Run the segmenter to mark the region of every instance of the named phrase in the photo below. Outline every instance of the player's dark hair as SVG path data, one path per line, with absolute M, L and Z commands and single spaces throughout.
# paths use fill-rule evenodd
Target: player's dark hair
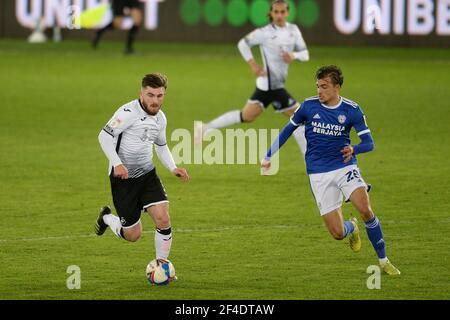
M 329 76 L 331 80 L 334 85 L 340 84 L 341 88 L 344 82 L 344 77 L 341 70 L 338 66 L 332 65 L 328 65 L 330 66 L 324 66 L 317 70 L 316 75 L 316 79 L 318 80 L 323 79 Z
M 273 6 L 276 4 L 285 4 L 287 5 L 287 9 L 289 12 L 289 4 L 287 0 L 275 0 L 271 2 L 270 10 L 267 15 L 271 23 L 273 20 L 271 16 L 271 13 L 273 9 Z
M 142 88 L 149 86 L 153 88 L 158 88 L 163 87 L 167 90 L 168 81 L 167 77 L 164 75 L 160 73 L 154 73 L 150 74 L 146 74 L 142 80 Z

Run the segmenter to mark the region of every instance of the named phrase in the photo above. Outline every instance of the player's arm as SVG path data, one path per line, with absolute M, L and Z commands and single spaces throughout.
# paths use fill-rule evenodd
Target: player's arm
M 374 148 L 374 141 L 372 137 L 369 129 L 366 123 L 365 117 L 361 110 L 358 108 L 355 118 L 354 127 L 360 139 L 360 144 L 352 146 L 350 145 L 345 147 L 341 150 L 344 159 L 344 163 L 349 162 L 352 158 L 355 155 L 372 151 Z
M 296 27 L 296 38 L 293 52 L 284 52 L 283 55 L 283 59 L 285 63 L 289 63 L 293 61 L 294 60 L 298 60 L 302 62 L 310 61 L 309 60 L 310 58 L 308 49 L 307 48 L 306 44 L 298 27 Z
M 114 169 L 114 176 L 118 177 L 122 179 L 128 179 L 128 172 L 127 168 L 123 165 L 116 151 L 114 143 L 114 139 L 124 131 L 128 127 L 132 124 L 131 116 L 122 110 L 118 110 L 115 114 L 100 132 L 98 137 L 100 145 L 107 158 L 108 158 Z
M 256 29 L 256 30 L 249 34 L 238 42 L 238 48 L 241 54 L 244 59 L 249 65 L 255 75 L 260 76 L 264 76 L 266 73 L 263 67 L 257 63 L 255 59 L 251 50 L 251 47 L 261 44 L 263 40 L 263 34 L 260 29 Z
M 261 166 L 263 169 L 268 170 L 271 164 L 270 161 L 271 157 L 283 146 L 292 134 L 298 127 L 302 123 L 306 120 L 303 105 L 297 109 L 297 110 L 291 118 L 287 125 L 283 129 L 279 135 L 272 144 L 267 152 L 265 157 L 262 161 Z
M 178 168 L 176 165 L 172 155 L 167 145 L 166 134 L 166 121 L 164 127 L 161 131 L 154 144 L 155 146 L 156 153 L 162 164 L 171 172 L 178 177 L 183 181 L 188 181 L 189 177 L 186 170 L 183 168 Z

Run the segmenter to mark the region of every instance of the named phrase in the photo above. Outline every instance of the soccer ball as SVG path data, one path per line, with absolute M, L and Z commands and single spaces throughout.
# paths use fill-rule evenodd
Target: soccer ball
M 176 279 L 175 273 L 175 269 L 173 265 L 169 260 L 161 259 L 155 259 L 150 261 L 146 268 L 146 275 L 148 280 L 150 284 L 155 285 L 167 285 L 172 281 Z

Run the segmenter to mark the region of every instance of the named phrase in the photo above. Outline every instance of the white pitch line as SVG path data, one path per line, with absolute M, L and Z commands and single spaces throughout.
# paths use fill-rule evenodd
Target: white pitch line
M 275 225 L 271 226 L 242 226 L 226 227 L 207 229 L 174 229 L 174 233 L 184 233 L 207 232 L 219 232 L 234 231 L 246 229 L 296 229 L 304 227 L 304 225 Z M 94 234 L 89 234 L 87 235 L 59 236 L 54 236 L 31 238 L 3 239 L 0 239 L 0 243 L 16 242 L 35 241 L 58 240 L 64 240 L 86 238 L 91 238 L 98 237 Z M 145 234 L 154 233 L 154 231 L 144 231 L 141 233 Z
M 240 226 L 224 227 L 208 229 L 181 229 L 174 229 L 174 233 L 184 233 L 207 232 L 221 232 L 242 230 L 247 229 L 247 230 L 264 229 L 299 229 L 312 226 L 316 227 L 321 225 L 319 224 L 304 224 L 300 225 L 299 224 L 295 225 L 262 225 Z M 83 235 L 63 236 L 53 236 L 33 238 L 2 239 L 0 239 L 0 243 L 16 242 L 35 241 L 57 240 L 72 239 L 87 238 L 91 238 L 98 237 L 94 234 Z M 409 222 L 403 221 L 386 220 L 382 223 L 387 224 L 410 224 Z M 154 233 L 154 231 L 143 231 L 142 234 Z M 441 223 L 450 223 L 450 219 L 441 221 Z

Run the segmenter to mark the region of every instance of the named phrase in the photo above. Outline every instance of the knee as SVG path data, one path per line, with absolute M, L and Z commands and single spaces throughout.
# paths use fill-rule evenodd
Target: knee
M 118 19 L 116 19 L 113 21 L 113 25 L 115 29 L 121 29 L 122 25 L 122 21 Z
M 170 226 L 171 224 L 170 220 L 170 216 L 168 214 L 163 216 L 162 216 L 157 219 L 156 222 L 156 227 L 161 228 L 166 228 Z
M 334 229 L 330 230 L 330 232 L 331 234 L 335 240 L 343 240 L 344 238 L 344 230 L 342 229 Z
M 245 123 L 250 123 L 254 121 L 256 117 L 254 116 L 242 114 L 241 117 L 242 122 Z
M 140 17 L 136 17 L 133 22 L 134 22 L 134 26 L 136 26 L 137 28 L 141 28 L 140 27 L 142 23 L 142 18 Z
M 155 221 L 155 224 L 157 228 L 165 228 L 170 227 L 171 224 L 169 212 L 165 210 L 164 212 L 154 217 Z
M 139 240 L 141 236 L 141 232 L 140 230 L 138 231 L 134 231 L 125 235 L 126 240 L 130 242 L 135 242 Z

